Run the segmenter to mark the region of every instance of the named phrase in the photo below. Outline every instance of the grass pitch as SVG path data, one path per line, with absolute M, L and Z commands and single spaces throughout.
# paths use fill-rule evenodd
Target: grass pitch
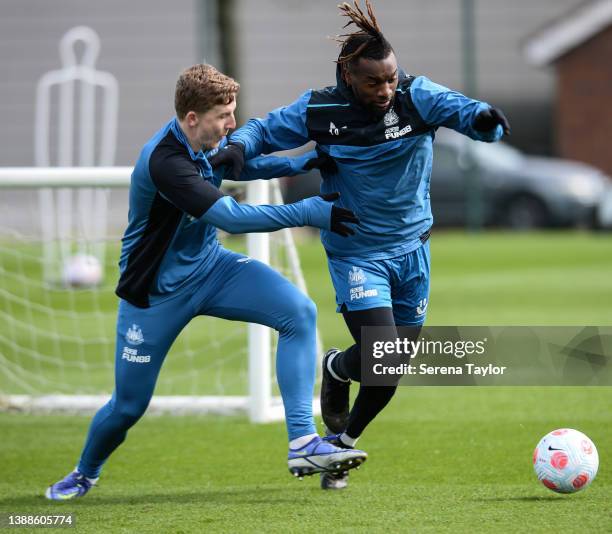
M 282 424 L 252 426 L 243 418 L 186 417 L 146 417 L 130 431 L 129 440 L 110 458 L 99 485 L 82 502 L 48 503 L 42 496 L 45 486 L 67 473 L 77 460 L 90 418 L 0 414 L 0 512 L 45 514 L 74 511 L 79 532 L 311 532 L 331 529 L 335 532 L 375 531 L 464 532 L 546 532 L 578 528 L 585 532 L 611 532 L 612 477 L 609 466 L 612 449 L 612 388 L 401 388 L 391 404 L 369 428 L 359 444 L 371 455 L 362 469 L 352 474 L 350 488 L 340 492 L 321 492 L 317 479 L 293 480 L 287 472 L 285 432 Z M 432 288 L 428 324 L 462 324 L 589 325 L 612 324 L 611 238 L 607 235 L 571 233 L 465 235 L 440 233 L 432 239 Z M 566 496 L 551 493 L 536 481 L 530 458 L 537 441 L 548 431 L 563 426 L 580 429 L 592 438 L 600 453 L 600 470 L 594 484 L 582 493 Z M 326 345 L 346 345 L 349 340 L 341 319 L 333 311 L 333 295 L 320 246 L 307 241 L 300 250 L 310 292 L 319 306 L 319 323 Z

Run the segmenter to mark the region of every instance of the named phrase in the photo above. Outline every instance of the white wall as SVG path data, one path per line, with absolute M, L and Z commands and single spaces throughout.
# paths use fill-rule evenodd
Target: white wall
M 337 57 L 338 49 L 326 36 L 341 33 L 342 18 L 338 15 L 337 0 L 236 0 L 237 51 L 239 79 L 243 88 L 239 105 L 244 117 L 262 114 L 272 108 L 292 101 L 302 91 L 310 87 L 316 88 L 333 83 L 335 67 L 332 61 Z M 520 45 L 522 39 L 544 23 L 577 4 L 581 0 L 476 0 L 476 19 L 479 96 L 490 100 L 508 102 L 523 102 L 532 105 L 550 104 L 553 88 L 552 71 L 540 70 L 527 65 L 521 54 Z M 459 90 L 463 90 L 461 52 L 461 2 L 457 0 L 374 0 L 374 9 L 384 33 L 395 49 L 402 66 L 411 73 L 427 75 L 435 81 Z
M 71 27 L 82 24 L 91 26 L 100 36 L 102 46 L 97 68 L 110 72 L 118 78 L 120 93 L 120 114 L 116 163 L 122 165 L 133 164 L 142 145 L 173 113 L 174 84 L 181 70 L 197 61 L 198 52 L 197 19 L 197 0 L 181 0 L 173 3 L 163 0 L 52 0 L 1 0 L 0 5 L 0 127 L 0 166 L 33 164 L 33 133 L 35 89 L 39 77 L 47 71 L 60 68 L 58 46 L 60 38 Z

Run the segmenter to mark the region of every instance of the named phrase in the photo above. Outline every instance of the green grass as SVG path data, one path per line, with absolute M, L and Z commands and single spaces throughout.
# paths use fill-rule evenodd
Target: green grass
M 254 426 L 242 418 L 145 417 L 107 464 L 99 487 L 83 500 L 59 505 L 47 502 L 40 496 L 45 486 L 65 474 L 76 461 L 90 419 L 85 417 L 0 415 L 0 512 L 30 513 L 75 512 L 79 531 L 146 532 L 341 532 L 367 531 L 472 532 L 544 532 L 579 529 L 585 532 L 611 532 L 612 475 L 609 467 L 612 450 L 612 388 L 420 388 L 401 388 L 393 402 L 370 427 L 360 443 L 371 455 L 364 467 L 352 476 L 348 491 L 322 493 L 315 478 L 297 482 L 285 472 L 285 427 L 281 424 Z M 432 288 L 428 324 L 513 324 L 564 325 L 612 324 L 612 236 L 577 233 L 510 234 L 492 233 L 470 236 L 459 233 L 437 233 L 432 240 Z M 578 428 L 590 436 L 599 448 L 601 467 L 596 482 L 584 492 L 569 496 L 556 495 L 537 483 L 531 464 L 532 449 L 544 433 L 561 426 Z M 345 345 L 350 342 L 341 318 L 334 313 L 333 295 L 320 246 L 307 240 L 300 248 L 309 290 L 319 307 L 319 323 L 326 345 Z
M 468 236 L 461 233 L 440 233 L 432 238 L 432 286 L 428 319 L 428 325 L 477 324 L 499 325 L 612 324 L 612 284 L 609 280 L 612 261 L 612 240 L 610 236 L 579 233 L 508 234 L 496 233 Z M 76 383 L 84 394 L 104 392 L 112 389 L 116 298 L 113 293 L 116 276 L 117 247 L 108 251 L 106 284 L 101 291 L 70 291 L 46 288 L 40 283 L 24 283 L 24 280 L 40 281 L 40 250 L 32 246 L 3 246 L 0 242 L 0 353 L 11 365 L 10 374 L 0 368 L 0 391 L 8 393 L 35 393 L 70 392 Z M 200 317 L 193 320 L 174 345 L 166 361 L 157 388 L 158 394 L 244 394 L 247 388 L 246 329 L 235 323 Z M 342 319 L 335 311 L 334 294 L 327 270 L 325 256 L 317 239 L 305 239 L 300 246 L 300 254 L 310 293 L 318 305 L 320 327 L 326 345 L 344 345 L 350 341 Z M 243 244 L 234 238 L 228 245 L 235 250 Z
M 74 464 L 88 422 L 85 418 L 38 417 L 0 414 L 2 473 L 0 511 L 30 513 L 75 512 L 80 531 L 191 532 L 313 532 L 323 529 L 342 532 L 365 531 L 479 532 L 558 531 L 579 527 L 584 533 L 609 530 L 612 477 L 608 468 L 612 435 L 609 407 L 611 396 L 608 389 L 551 389 L 419 388 L 402 391 L 380 418 L 374 422 L 361 443 L 371 456 L 363 468 L 351 476 L 351 488 L 337 493 L 321 492 L 316 479 L 294 480 L 285 472 L 285 434 L 282 425 L 253 426 L 241 419 L 147 417 L 132 430 L 126 443 L 112 456 L 98 488 L 81 501 L 62 504 L 48 503 L 40 495 L 45 486 Z M 540 436 L 550 429 L 568 425 L 580 427 L 599 445 L 602 465 L 597 481 L 582 494 L 558 496 L 537 483 L 531 467 L 531 453 Z
M 113 384 L 114 353 L 117 298 L 114 293 L 117 277 L 118 246 L 108 247 L 103 287 L 93 290 L 66 290 L 58 285 L 50 287 L 42 284 L 41 244 L 16 245 L 0 242 L 0 355 L 7 360 L 5 369 L 0 368 L 0 393 L 67 393 L 77 384 L 81 393 L 98 393 L 111 391 Z M 245 394 L 247 387 L 246 347 L 247 331 L 245 326 L 198 316 L 189 325 L 173 346 L 158 385 L 158 393 L 167 395 L 180 394 Z M 230 245 L 234 249 L 243 248 L 244 240 L 234 239 Z

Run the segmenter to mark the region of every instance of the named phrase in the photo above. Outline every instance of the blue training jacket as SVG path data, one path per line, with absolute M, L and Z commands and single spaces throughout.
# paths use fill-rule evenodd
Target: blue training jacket
M 220 246 L 217 240 L 217 227 L 233 233 L 273 231 L 281 228 L 308 224 L 321 228 L 329 228 L 331 204 L 317 197 L 289 205 L 273 206 L 240 204 L 222 194 L 219 188 L 227 172 L 225 166 L 212 170 L 207 158 L 218 151 L 194 152 L 175 117 L 164 125 L 143 147 L 131 177 L 128 225 L 122 240 L 120 263 L 120 277 L 116 291 L 117 295 L 136 306 L 146 308 L 152 303 L 162 300 L 186 285 L 197 276 L 205 274 L 214 265 Z M 297 158 L 258 157 L 247 162 L 239 179 L 246 180 L 292 175 L 303 172 L 304 162 L 317 155 L 314 151 Z M 223 137 L 220 148 L 228 141 Z
M 434 138 L 436 129 L 441 126 L 451 128 L 476 140 L 490 142 L 499 140 L 503 133 L 501 125 L 488 132 L 476 132 L 472 127 L 475 116 L 489 107 L 486 103 L 470 99 L 459 93 L 432 82 L 424 76 L 414 77 L 399 71 L 399 81 L 392 108 L 381 119 L 372 119 L 368 112 L 353 97 L 352 91 L 343 81 L 337 68 L 337 85 L 318 90 L 308 90 L 292 103 L 269 113 L 265 119 L 252 119 L 232 135 L 231 141 L 244 143 L 247 158 L 300 146 L 309 141 L 316 141 L 321 149 L 335 159 L 338 169 L 336 174 L 323 174 L 322 193 L 340 191 L 341 197 L 335 204 L 353 210 L 361 222 L 355 229 L 356 234 L 349 238 L 343 238 L 322 229 L 321 238 L 325 249 L 333 256 L 356 256 L 377 259 L 390 258 L 412 251 L 420 246 L 419 236 L 428 231 L 433 222 L 429 193 Z

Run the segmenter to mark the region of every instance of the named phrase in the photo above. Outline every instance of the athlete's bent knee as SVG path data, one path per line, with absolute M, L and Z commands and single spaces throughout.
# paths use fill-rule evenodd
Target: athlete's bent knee
M 120 420 L 121 426 L 127 429 L 134 425 L 142 416 L 145 412 L 148 406 L 148 402 L 138 402 L 122 403 L 116 403 L 114 411 L 115 416 Z
M 308 297 L 300 293 L 292 302 L 285 322 L 283 330 L 299 334 L 306 332 L 310 333 L 314 332 L 316 327 L 317 309 L 315 303 Z

